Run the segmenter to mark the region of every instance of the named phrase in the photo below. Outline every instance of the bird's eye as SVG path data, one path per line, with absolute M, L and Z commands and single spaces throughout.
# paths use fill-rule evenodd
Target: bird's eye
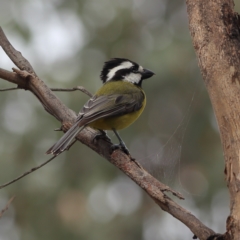
M 138 70 L 137 66 L 132 66 L 131 69 L 132 72 L 137 73 L 138 71 Z

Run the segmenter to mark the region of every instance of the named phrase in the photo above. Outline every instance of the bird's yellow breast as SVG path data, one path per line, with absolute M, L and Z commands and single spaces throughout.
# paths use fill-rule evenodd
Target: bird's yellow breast
M 142 89 L 141 88 L 136 86 L 131 83 L 119 81 L 115 82 L 107 83 L 103 86 L 105 87 L 100 88 L 96 95 L 100 96 L 101 95 L 112 94 L 116 94 L 116 93 L 120 95 L 129 93 L 130 94 L 137 91 L 138 92 L 144 95 L 144 97 L 139 110 L 119 116 L 107 117 L 101 118 L 89 124 L 90 127 L 97 129 L 106 130 L 110 130 L 114 129 L 118 130 L 123 129 L 127 127 L 137 120 L 143 111 L 146 105 L 146 97 Z
M 146 98 L 145 98 L 141 109 L 132 113 L 129 113 L 121 116 L 109 117 L 102 118 L 95 121 L 89 124 L 90 127 L 97 129 L 106 130 L 110 130 L 114 129 L 118 130 L 123 129 L 127 127 L 137 120 L 137 119 L 141 114 L 146 104 Z

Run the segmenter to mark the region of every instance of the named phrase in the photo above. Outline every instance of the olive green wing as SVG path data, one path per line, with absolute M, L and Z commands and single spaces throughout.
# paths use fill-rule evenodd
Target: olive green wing
M 143 101 L 145 97 L 143 92 L 139 91 L 139 92 L 130 93 L 126 94 L 114 94 L 103 96 L 95 96 L 90 99 L 84 106 L 80 112 L 75 123 L 51 148 L 45 153 L 50 154 L 57 155 L 67 149 L 69 145 L 79 132 L 88 124 L 102 117 L 119 116 L 139 110 L 142 106 Z
M 144 93 L 142 91 L 138 91 L 138 92 L 123 94 L 116 94 L 97 96 L 92 97 L 83 107 L 79 114 L 77 121 L 78 122 L 80 126 L 82 126 L 101 118 L 106 117 L 120 116 L 129 113 L 139 110 L 142 106 L 143 101 L 145 97 Z

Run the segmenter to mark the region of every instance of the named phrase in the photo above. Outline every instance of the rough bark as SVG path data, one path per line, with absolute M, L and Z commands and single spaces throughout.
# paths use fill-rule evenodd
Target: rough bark
M 189 19 L 189 25 L 194 47 L 199 60 L 199 64 L 206 87 L 208 91 L 218 124 L 224 153 L 225 163 L 225 176 L 230 195 L 230 215 L 227 220 L 227 231 L 224 238 L 234 240 L 240 239 L 240 147 L 240 26 L 239 15 L 233 11 L 234 3 L 232 0 L 186 0 Z

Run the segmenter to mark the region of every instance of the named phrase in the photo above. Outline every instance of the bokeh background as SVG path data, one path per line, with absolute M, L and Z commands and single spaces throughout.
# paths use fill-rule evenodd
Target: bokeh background
M 131 59 L 152 70 L 157 74 L 143 84 L 148 100 L 146 109 L 138 121 L 126 130 L 120 131 L 122 136 L 134 157 L 157 178 L 183 194 L 187 200 L 179 202 L 217 232 L 225 232 L 225 220 L 229 212 L 228 192 L 224 180 L 224 164 L 218 129 L 212 108 L 199 71 L 189 32 L 185 2 L 180 0 L 16 0 L 2 0 L 0 10 L 0 23 L 12 44 L 30 61 L 38 75 L 51 87 L 68 88 L 81 85 L 93 93 L 102 85 L 99 76 L 104 61 L 112 57 L 123 57 Z M 108 162 L 82 144 L 77 143 L 66 153 L 62 154 L 50 164 L 8 187 L 0 190 L 0 209 L 4 208 L 7 202 L 12 196 L 16 196 L 9 209 L 0 220 L 0 240 L 37 240 L 70 239 L 99 240 L 103 239 L 126 240 L 138 239 L 147 240 L 180 240 L 191 239 L 193 235 L 188 228 L 163 211 L 134 183 Z M 20 90 L 0 93 L 0 184 L 8 181 L 49 158 L 44 153 L 63 133 L 52 131 L 61 125 L 58 121 L 46 113 L 36 98 L 29 92 Z M 77 112 L 89 97 L 80 92 L 56 93 L 67 106 Z M 0 49 L 0 67 L 10 70 L 14 65 Z M 1 79 L 0 89 L 14 86 Z M 239 2 L 235 11 L 240 11 Z M 117 141 L 110 131 L 109 136 Z

